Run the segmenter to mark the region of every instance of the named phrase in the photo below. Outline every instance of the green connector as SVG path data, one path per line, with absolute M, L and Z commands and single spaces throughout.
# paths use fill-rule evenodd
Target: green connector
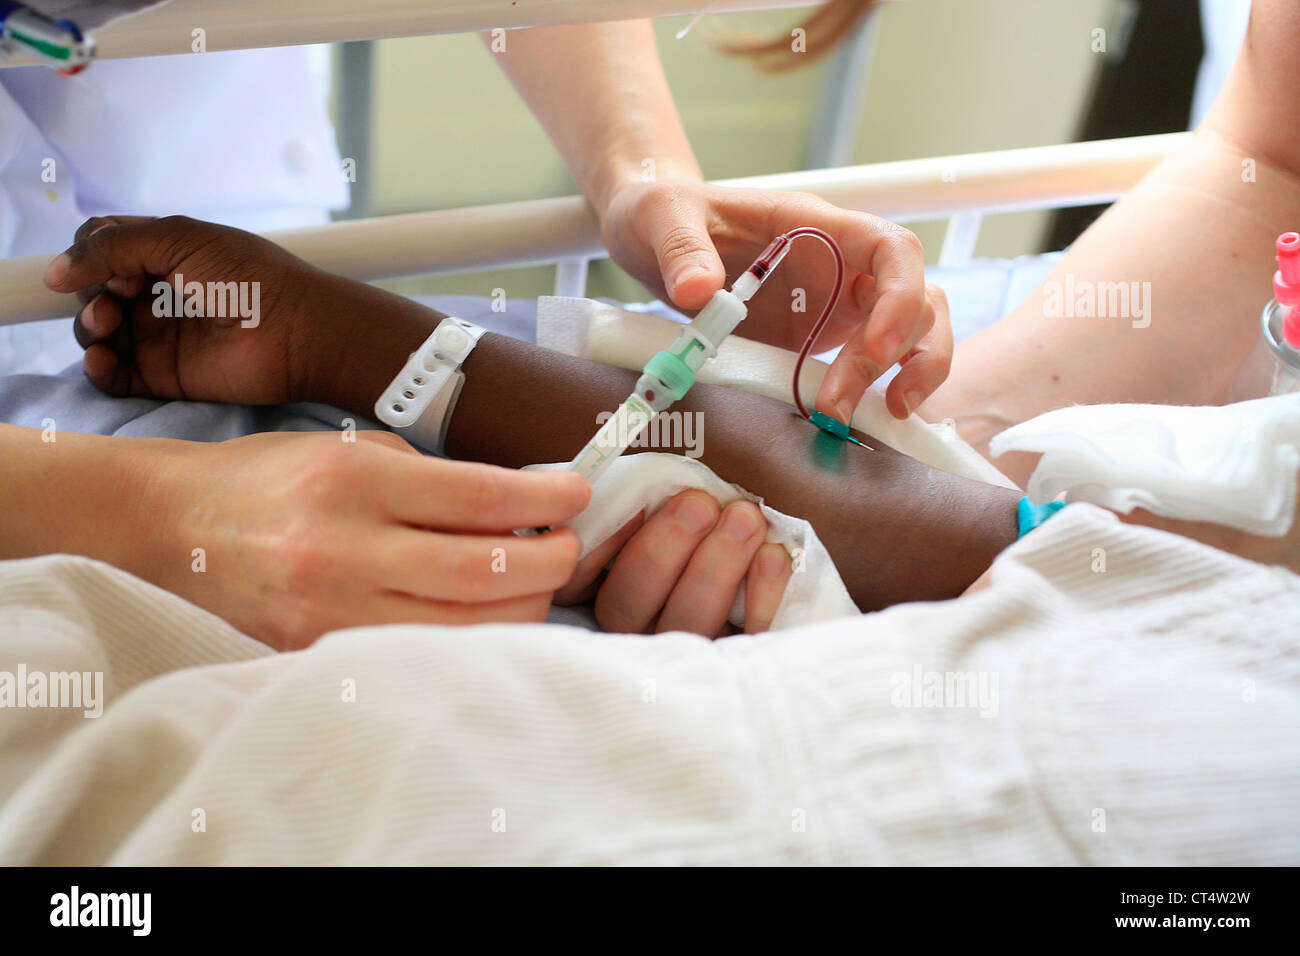
M 810 417 L 810 421 L 820 429 L 842 440 L 846 440 L 871 450 L 868 446 L 850 434 L 850 426 L 836 419 L 821 412 L 814 412 Z
M 657 379 L 666 387 L 674 402 L 680 400 L 689 390 L 695 382 L 694 374 L 690 367 L 679 357 L 667 351 L 659 351 L 643 368 L 644 373 Z

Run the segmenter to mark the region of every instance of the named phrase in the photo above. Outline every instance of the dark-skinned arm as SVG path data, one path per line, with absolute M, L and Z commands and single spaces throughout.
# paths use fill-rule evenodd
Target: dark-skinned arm
M 997 554 L 1016 539 L 1016 492 L 932 469 L 865 435 L 872 451 L 824 435 L 785 403 L 733 389 L 700 384 L 673 409 L 702 415 L 702 461 L 723 479 L 741 485 L 776 509 L 808 520 L 826 546 L 854 600 L 865 611 L 907 601 L 956 598 L 987 569 Z M 598 413 L 614 409 L 634 387 L 636 373 L 583 360 L 498 335 L 486 334 L 464 365 L 466 381 L 449 427 L 445 449 L 453 457 L 514 467 L 569 459 L 595 434 Z M 323 355 L 352 356 L 346 365 L 324 363 L 314 376 L 311 397 L 372 417 L 374 401 L 411 352 L 421 344 L 441 317 L 434 311 L 384 291 L 329 277 L 318 301 L 341 304 L 366 318 L 351 329 L 366 328 L 364 346 L 356 333 L 323 349 Z M 338 331 L 350 323 L 321 323 Z M 682 448 L 661 447 L 647 450 L 684 452 Z

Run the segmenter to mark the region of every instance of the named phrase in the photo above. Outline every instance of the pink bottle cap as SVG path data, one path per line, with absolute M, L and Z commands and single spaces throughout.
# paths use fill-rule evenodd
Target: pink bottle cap
M 1282 328 L 1283 339 L 1291 346 L 1300 350 L 1300 304 L 1300 232 L 1286 232 L 1276 239 L 1276 254 L 1279 267 L 1273 278 L 1275 300 L 1286 310 Z

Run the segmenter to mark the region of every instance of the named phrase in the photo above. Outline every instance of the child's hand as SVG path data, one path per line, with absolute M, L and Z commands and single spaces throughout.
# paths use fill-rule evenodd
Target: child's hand
M 181 217 L 163 218 L 118 216 L 88 219 L 77 231 L 74 244 L 50 263 L 45 274 L 46 284 L 55 291 L 77 294 L 83 305 L 75 320 L 76 339 L 86 350 L 83 365 L 89 381 L 111 395 L 271 404 L 301 399 L 303 373 L 291 360 L 304 339 L 301 331 L 305 292 L 320 273 L 275 244 L 247 232 Z M 178 275 L 191 292 L 202 288 L 202 298 L 182 297 L 179 302 L 170 293 L 154 293 L 157 282 L 172 288 Z M 204 315 L 186 314 L 185 300 L 201 303 Z M 220 302 L 225 317 L 208 313 Z
M 760 510 L 750 501 L 734 501 L 722 510 L 710 495 L 700 491 L 684 491 L 675 497 L 647 521 L 638 516 L 581 561 L 572 580 L 555 594 L 556 604 L 577 604 L 595 597 L 596 620 L 608 631 L 630 633 L 682 630 L 712 636 L 726 634 L 728 616 L 741 582 L 746 582 L 745 632 L 758 633 L 768 629 L 776 613 L 792 570 L 790 557 L 779 544 L 763 543 L 768 528 Z

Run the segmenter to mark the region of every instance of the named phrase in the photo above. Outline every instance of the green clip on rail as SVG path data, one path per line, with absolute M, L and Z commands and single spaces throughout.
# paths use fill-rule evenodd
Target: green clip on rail
M 24 4 L 5 0 L 0 0 L 0 58 L 18 51 L 58 68 L 60 72 L 69 75 L 80 72 L 93 58 L 95 50 L 94 39 L 84 34 L 72 21 L 64 19 L 52 19 Z

